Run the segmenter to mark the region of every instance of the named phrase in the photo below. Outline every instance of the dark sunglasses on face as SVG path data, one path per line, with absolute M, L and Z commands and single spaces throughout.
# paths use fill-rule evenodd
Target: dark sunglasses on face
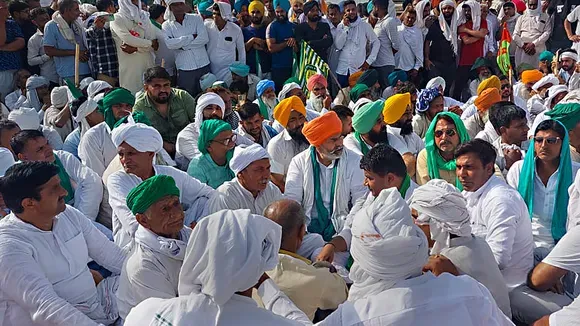
M 534 141 L 539 144 L 543 144 L 545 140 L 548 144 L 552 145 L 557 143 L 561 140 L 560 139 L 559 137 L 534 137 Z
M 511 87 L 509 84 L 504 84 L 506 85 L 502 85 L 501 87 L 502 91 L 503 89 L 507 89 Z
M 438 138 L 442 137 L 444 132 L 447 136 L 452 137 L 456 135 L 456 130 L 452 129 L 448 129 L 444 131 L 442 130 L 436 130 L 434 133 L 435 137 Z

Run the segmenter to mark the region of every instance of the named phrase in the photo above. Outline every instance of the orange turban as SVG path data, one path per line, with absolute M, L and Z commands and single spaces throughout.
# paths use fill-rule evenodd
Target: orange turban
M 330 111 L 316 118 L 305 124 L 302 130 L 303 134 L 312 146 L 319 146 L 331 137 L 331 136 L 339 134 L 342 132 L 342 123 L 340 119 L 334 111 Z
M 522 72 L 522 74 L 521 81 L 525 84 L 534 83 L 538 82 L 542 77 L 543 79 L 543 73 L 538 70 L 529 70 Z
M 349 87 L 351 87 L 351 88 L 355 86 L 358 80 L 361 76 L 363 73 L 363 71 L 359 71 L 350 75 L 348 79 Z
M 306 109 L 303 102 L 298 96 L 292 96 L 285 99 L 278 103 L 274 109 L 273 114 L 274 119 L 279 122 L 282 126 L 286 127 L 290 116 L 291 111 L 296 111 L 306 116 Z
M 327 80 L 323 75 L 319 74 L 314 74 L 308 79 L 307 84 L 307 88 L 309 91 L 313 91 L 312 90 L 316 84 L 321 84 L 325 86 L 323 87 L 328 87 L 328 83 Z
M 483 91 L 476 99 L 474 103 L 476 107 L 479 112 L 484 112 L 490 109 L 492 105 L 496 103 L 501 101 L 501 95 L 499 91 L 495 88 L 490 88 Z

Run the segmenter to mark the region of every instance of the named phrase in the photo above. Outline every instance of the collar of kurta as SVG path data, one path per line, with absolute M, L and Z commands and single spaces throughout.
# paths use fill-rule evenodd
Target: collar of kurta
M 311 261 L 306 258 L 299 255 L 295 253 L 281 249 L 280 248 L 279 253 L 282 254 L 287 255 L 300 260 L 306 263 L 306 264 L 311 265 L 312 263 Z

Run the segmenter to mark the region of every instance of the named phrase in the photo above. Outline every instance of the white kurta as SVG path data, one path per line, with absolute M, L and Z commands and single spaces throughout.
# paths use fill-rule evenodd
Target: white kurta
M 90 168 L 101 177 L 111 161 L 117 154 L 117 150 L 111 139 L 111 130 L 105 122 L 102 122 L 89 129 L 81 138 L 78 149 L 78 154 L 83 163 Z
M 266 125 L 270 126 L 269 125 L 268 121 L 263 121 L 262 129 L 261 134 L 261 141 L 260 145 L 265 148 L 267 148 L 268 144 L 273 137 L 270 134 L 266 128 Z M 242 136 L 247 138 L 253 142 L 257 142 L 256 141 L 253 136 L 246 132 L 244 128 L 241 123 L 240 123 L 236 131 L 240 137 L 241 136 Z
M 408 151 L 416 157 L 421 150 L 425 148 L 425 144 L 423 140 L 414 132 L 410 134 L 406 135 L 401 135 L 400 133 L 401 129 L 396 127 L 387 126 L 388 137 L 393 136 L 399 140 L 406 145 Z M 404 154 L 403 152 L 399 154 Z
M 138 224 L 135 217 L 127 206 L 126 201 L 127 194 L 135 187 L 140 184 L 143 180 L 133 174 L 129 174 L 122 170 L 114 173 L 110 175 L 107 183 L 107 187 L 109 194 L 109 202 L 113 210 L 113 233 L 115 243 L 120 247 L 129 250 Z M 180 191 L 180 200 L 183 206 L 185 213 L 185 224 L 188 225 L 197 220 L 201 217 L 206 216 L 205 211 L 207 200 L 214 194 L 215 190 L 208 186 L 200 182 L 186 173 L 175 168 L 167 166 L 153 165 L 155 175 L 167 175 L 172 177 Z
M 450 274 L 444 273 L 437 277 L 429 272 L 421 276 L 399 281 L 395 286 L 378 294 L 354 302 L 348 301 L 343 304 L 334 312 L 318 325 L 326 326 L 383 325 L 431 325 L 435 321 L 439 321 L 448 326 L 485 325 L 513 325 L 509 319 L 500 311 L 489 291 L 482 285 L 467 275 L 456 277 Z
M 210 62 L 211 71 L 217 78 L 217 80 L 224 81 L 228 75 L 232 76 L 229 67 L 234 61 L 246 62 L 246 54 L 244 38 L 240 27 L 232 22 L 227 22 L 221 32 L 213 20 L 205 21 L 205 25 L 209 38 L 207 45 L 207 52 Z
M 392 130 L 390 133 L 387 129 L 387 136 L 388 144 L 396 150 L 402 155 L 406 153 L 411 153 L 405 142 L 400 138 L 395 135 Z M 361 156 L 363 155 L 359 141 L 355 138 L 354 133 L 351 133 L 345 137 L 343 143 L 344 147 L 352 151 Z M 373 147 L 369 145 L 363 140 L 363 141 L 369 150 Z
M 99 208 L 103 195 L 103 185 L 101 180 L 98 175 L 89 168 L 81 163 L 78 159 L 68 152 L 62 151 L 54 151 L 55 155 L 59 158 L 63 165 L 71 180 L 71 183 L 74 189 L 74 207 L 77 209 L 87 217 L 94 221 L 96 219 L 99 212 Z
M 475 236 L 485 239 L 491 249 L 508 287 L 509 291 L 526 282 L 526 278 L 534 263 L 533 252 L 534 247 L 532 233 L 532 228 L 527 207 L 519 193 L 496 176 L 492 176 L 481 188 L 474 192 L 462 191 L 467 201 L 467 208 L 470 213 L 472 232 Z
M 111 242 L 81 213 L 68 205 L 65 211 L 55 217 L 52 231 L 43 231 L 21 220 L 12 213 L 0 222 L 0 264 L 2 268 L 0 275 L 0 324 L 4 326 L 60 325 L 80 325 L 95 326 L 99 323 L 110 324 L 117 318 L 116 303 L 112 295 L 116 287 L 118 277 L 109 277 L 96 286 L 86 263 L 92 259 L 115 274 L 120 274 L 125 254 Z
M 546 42 L 552 33 L 553 21 L 548 14 L 542 13 L 536 17 L 530 16 L 529 12 L 526 12 L 518 18 L 512 38 L 513 38 L 512 42 L 517 46 L 515 54 L 515 62 L 518 67 L 521 63 L 528 63 L 534 67 L 537 67 L 539 63 L 539 54 L 545 50 L 546 50 Z M 523 47 L 524 43 L 533 43 L 535 46 L 535 54 L 530 56 L 524 52 Z
M 266 207 L 273 202 L 282 199 L 283 195 L 277 186 L 276 186 L 271 182 L 269 182 L 265 190 L 261 191 L 256 198 L 246 189 L 241 185 L 237 177 L 232 180 L 224 183 L 216 189 L 217 193 L 208 201 L 208 213 L 212 214 L 221 210 L 226 209 L 234 210 L 241 209 L 249 209 L 254 214 L 262 215 Z
M 267 149 L 271 159 L 271 173 L 283 175 L 287 174 L 292 158 L 309 147 L 309 144 L 304 143 L 300 144 L 293 140 L 289 133 L 285 129 L 270 140 Z

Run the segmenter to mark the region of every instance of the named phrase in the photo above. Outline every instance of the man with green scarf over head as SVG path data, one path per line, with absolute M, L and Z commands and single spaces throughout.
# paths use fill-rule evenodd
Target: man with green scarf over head
M 229 166 L 229 162 L 232 157 L 237 135 L 233 133 L 231 125 L 222 120 L 213 119 L 206 120 L 202 123 L 198 140 L 198 147 L 202 155 L 193 158 L 190 162 L 187 173 L 193 177 L 215 189 L 216 189 L 225 182 L 231 180 L 235 177 Z
M 570 154 L 572 161 L 580 163 L 580 90 L 573 90 L 568 93 L 569 94 L 551 110 L 546 112 L 546 116 L 559 122 L 562 123 L 567 130 L 569 135 Z
M 456 176 L 456 168 L 454 154 L 455 150 L 459 145 L 469 141 L 469 136 L 462 121 L 458 115 L 450 112 L 440 112 L 434 118 L 429 127 L 425 136 L 425 148 L 419 154 L 417 160 L 416 180 L 419 185 L 423 185 L 432 179 L 442 179 L 457 187 L 460 191 L 463 189 Z

